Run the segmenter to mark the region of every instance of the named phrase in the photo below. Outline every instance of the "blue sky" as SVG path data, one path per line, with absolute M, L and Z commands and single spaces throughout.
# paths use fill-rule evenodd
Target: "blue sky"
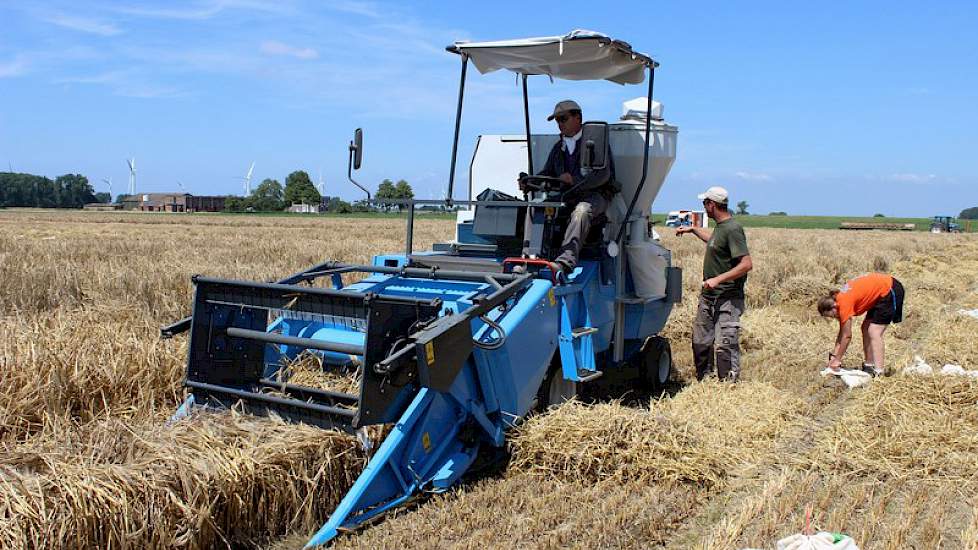
M 384 177 L 409 180 L 420 197 L 439 198 L 448 175 L 459 62 L 443 48 L 458 39 L 484 40 L 562 34 L 576 28 L 595 29 L 626 41 L 660 61 L 655 95 L 665 106 L 666 119 L 680 128 L 678 158 L 654 209 L 659 211 L 696 205 L 695 194 L 711 184 L 728 186 L 734 201 L 747 200 L 755 213 L 783 210 L 795 214 L 931 216 L 978 204 L 978 4 L 967 2 L 915 3 L 675 2 L 470 2 L 466 3 L 269 0 L 204 0 L 184 2 L 7 2 L 0 5 L 0 168 L 54 176 L 71 171 L 85 174 L 104 192 L 103 178 L 112 177 L 114 195 L 126 188 L 126 157 L 136 157 L 139 191 L 176 191 L 178 180 L 193 194 L 237 193 L 249 164 L 256 161 L 254 182 L 304 168 L 316 180 L 321 169 L 329 195 L 359 196 L 345 178 L 347 145 L 354 128 L 363 126 L 366 138 L 362 181 L 373 187 Z M 522 131 L 520 91 L 512 74 L 470 72 L 459 165 L 466 166 L 477 134 Z M 530 79 L 534 131 L 553 131 L 545 118 L 554 101 L 573 96 L 584 106 L 587 119 L 616 119 L 622 101 L 644 95 L 644 86 L 557 82 L 538 77 Z

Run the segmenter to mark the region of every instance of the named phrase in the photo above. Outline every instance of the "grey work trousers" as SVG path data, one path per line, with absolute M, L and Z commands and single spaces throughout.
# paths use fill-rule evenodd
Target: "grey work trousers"
M 715 367 L 719 379 L 737 381 L 740 373 L 740 353 L 739 338 L 741 326 L 740 319 L 745 307 L 743 298 L 709 297 L 701 294 L 693 327 L 692 345 L 697 379 L 701 380 L 713 372 Z
M 553 260 L 565 265 L 568 271 L 573 270 L 577 265 L 582 245 L 590 230 L 592 221 L 606 212 L 611 202 L 602 194 L 597 192 L 591 192 L 584 195 L 575 206 L 572 212 L 563 238 L 558 257 Z M 524 235 L 531 235 L 531 217 L 527 214 Z M 524 245 L 529 245 L 525 241 Z

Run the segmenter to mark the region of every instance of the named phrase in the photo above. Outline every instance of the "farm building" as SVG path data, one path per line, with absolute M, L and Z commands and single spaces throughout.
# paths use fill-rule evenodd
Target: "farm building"
M 224 210 L 225 196 L 196 196 L 185 193 L 145 193 L 123 197 L 121 201 L 123 210 L 133 210 L 149 212 L 215 212 Z
M 321 204 L 313 205 L 301 203 L 294 203 L 285 210 L 293 213 L 317 213 L 323 210 L 322 206 Z

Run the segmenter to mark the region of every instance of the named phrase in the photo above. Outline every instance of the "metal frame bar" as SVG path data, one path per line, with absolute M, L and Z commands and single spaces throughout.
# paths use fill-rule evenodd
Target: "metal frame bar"
M 414 203 L 408 205 L 408 211 L 406 223 L 407 227 L 405 247 L 405 257 L 410 256 L 413 252 L 414 216 L 415 212 Z
M 562 207 L 567 205 L 563 202 L 549 201 L 533 202 L 535 201 L 489 201 L 467 200 L 452 201 L 454 205 L 478 206 L 503 207 Z M 410 204 L 421 205 L 445 205 L 445 200 L 425 199 L 373 199 L 370 203 L 380 205 L 406 205 Z
M 259 341 L 271 344 L 281 344 L 325 351 L 329 351 L 351 355 L 364 355 L 365 351 L 363 346 L 305 338 L 289 336 L 271 332 L 258 331 L 233 327 L 229 327 L 226 331 L 228 336 Z
M 528 162 L 528 174 L 534 174 L 533 163 L 533 158 L 531 136 L 531 129 L 528 102 L 528 90 L 527 83 L 528 75 L 524 74 L 522 76 L 522 89 L 524 113 L 526 137 Z
M 189 330 L 191 325 L 192 316 L 188 316 L 184 318 L 161 328 L 161 338 L 166 339 L 171 338 L 176 335 L 180 334 Z M 295 273 L 277 281 L 278 284 L 294 284 L 308 279 L 305 277 L 307 273 L 324 269 L 336 262 L 326 262 Z
M 206 277 L 197 275 L 192 278 L 195 283 L 199 281 L 240 285 L 252 288 L 260 288 L 317 294 L 346 298 L 366 298 L 366 294 L 340 290 L 296 287 L 296 283 L 314 280 L 321 277 L 353 272 L 380 273 L 411 278 L 442 279 L 452 279 L 470 282 L 486 283 L 486 277 L 490 276 L 498 282 L 508 282 L 522 276 L 518 275 L 479 271 L 463 271 L 417 268 L 359 265 L 332 261 L 322 263 L 284 278 L 276 283 L 263 283 Z M 161 328 L 161 337 L 166 339 L 190 330 L 192 317 L 187 317 Z M 385 299 L 415 303 L 427 303 L 426 301 L 407 297 L 384 295 Z
M 187 380 L 184 385 L 195 392 L 200 392 L 210 399 L 215 399 L 219 401 L 222 397 L 230 400 L 241 401 L 249 405 L 263 407 L 270 411 L 282 410 L 282 408 L 307 411 L 318 414 L 324 422 L 334 427 L 339 420 L 344 427 L 352 424 L 352 420 L 356 413 L 356 410 L 329 406 L 307 402 L 291 398 L 286 398 L 202 382 Z
M 261 378 L 258 383 L 261 388 L 274 389 L 286 393 L 303 401 L 313 400 L 316 401 L 327 401 L 332 403 L 331 407 L 340 404 L 344 404 L 348 406 L 357 406 L 359 399 L 356 395 L 333 391 L 286 383 L 266 378 Z
M 466 77 L 468 62 L 468 55 L 462 54 L 462 66 L 459 89 L 452 153 L 448 192 L 446 196 L 446 203 L 451 204 L 453 193 L 458 146 L 460 134 L 460 125 L 462 113 Z

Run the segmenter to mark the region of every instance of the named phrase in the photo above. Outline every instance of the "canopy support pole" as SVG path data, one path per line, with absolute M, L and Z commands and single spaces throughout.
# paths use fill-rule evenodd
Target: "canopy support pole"
M 526 139 L 528 162 L 528 174 L 534 174 L 532 147 L 530 121 L 528 105 L 528 92 L 527 83 L 528 75 L 523 73 L 522 78 L 522 89 L 525 124 Z
M 647 105 L 645 131 L 645 146 L 643 156 L 642 175 L 638 186 L 628 208 L 615 240 L 619 252 L 616 258 L 616 277 L 617 297 L 615 307 L 615 326 L 613 346 L 613 362 L 621 362 L 624 357 L 624 330 L 625 305 L 623 299 L 625 295 L 627 252 L 623 242 L 626 230 L 631 225 L 630 218 L 638 198 L 642 191 L 647 177 L 652 111 L 652 102 L 654 86 L 654 74 L 655 66 L 654 62 L 649 67 L 649 82 L 647 96 Z
M 451 205 L 452 203 L 457 157 L 457 152 L 460 135 L 460 124 L 463 104 L 465 83 L 468 61 L 468 55 L 462 53 L 462 67 L 459 88 L 456 118 L 452 151 L 451 167 L 450 169 L 448 191 L 445 200 L 447 205 Z

